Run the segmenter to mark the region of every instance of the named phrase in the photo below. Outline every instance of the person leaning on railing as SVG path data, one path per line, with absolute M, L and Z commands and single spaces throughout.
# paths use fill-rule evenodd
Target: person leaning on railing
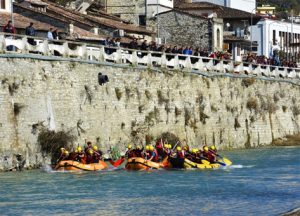
M 13 27 L 12 22 L 10 19 L 7 24 L 7 26 L 6 24 L 3 28 L 3 32 L 10 34 L 16 34 L 16 30 L 14 26 Z M 13 45 L 9 45 L 7 48 L 7 51 L 14 51 L 14 47 Z M 6 38 L 14 39 L 13 38 L 13 36 L 11 35 L 7 35 Z
M 28 27 L 26 27 L 25 31 L 26 35 L 31 36 L 29 37 L 34 37 L 36 36 L 36 32 L 34 26 L 33 28 L 33 24 L 32 21 Z M 27 40 L 29 44 L 34 45 L 36 45 L 36 43 L 33 38 L 28 38 L 28 40 Z
M 53 40 L 54 38 L 53 39 L 53 35 L 52 31 L 53 33 L 53 28 L 50 28 L 48 32 L 47 33 L 47 39 L 49 40 Z

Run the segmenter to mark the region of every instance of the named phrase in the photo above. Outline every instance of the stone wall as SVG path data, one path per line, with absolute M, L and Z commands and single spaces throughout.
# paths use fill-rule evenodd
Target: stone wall
M 107 8 L 106 6 L 107 13 L 119 16 L 123 19 L 136 25 L 139 25 L 139 15 L 145 15 L 145 0 L 125 0 L 127 1 L 121 0 L 107 0 L 106 2 L 102 1 L 101 4 L 104 5 L 107 3 Z
M 171 44 L 175 44 L 183 46 L 189 46 L 198 47 L 202 49 L 210 49 L 211 47 L 212 40 L 210 40 L 212 36 L 209 29 L 212 24 L 208 19 L 197 17 L 184 13 L 176 11 L 169 11 L 171 12 L 166 12 L 159 15 L 159 37 L 166 40 L 166 43 Z
M 177 135 L 191 146 L 200 146 L 205 143 L 214 144 L 219 148 L 245 148 L 269 144 L 276 138 L 295 133 L 299 133 L 300 113 L 300 87 L 287 82 L 267 81 L 254 78 L 242 78 L 237 75 L 232 76 L 215 73 L 198 75 L 180 71 L 156 71 L 119 65 L 90 64 L 77 62 L 18 58 L 9 58 L 2 55 L 0 62 L 0 170 L 14 168 L 18 162 L 17 155 L 22 155 L 26 167 L 38 166 L 46 161 L 37 142 L 39 131 L 37 125 L 56 130 L 70 131 L 78 138 L 77 142 L 83 145 L 85 139 L 90 140 L 106 151 L 110 145 L 118 145 L 122 149 L 130 142 L 144 142 L 145 136 L 154 137 L 168 131 Z M 98 85 L 97 76 L 99 72 L 108 75 L 110 82 L 102 86 Z

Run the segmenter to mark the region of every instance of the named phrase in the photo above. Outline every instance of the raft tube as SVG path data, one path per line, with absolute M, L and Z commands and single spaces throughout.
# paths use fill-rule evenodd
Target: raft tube
M 143 158 L 139 157 L 132 157 L 134 158 L 129 158 L 125 167 L 128 170 L 133 170 L 137 171 L 142 170 L 157 169 L 166 168 L 170 165 L 168 163 L 164 162 L 159 163 L 147 160 Z
M 55 170 L 62 171 L 96 171 L 103 170 L 108 168 L 107 164 L 103 161 L 99 161 L 99 163 L 83 164 L 79 162 L 71 160 L 64 160 L 62 161 L 61 161 L 56 165 Z

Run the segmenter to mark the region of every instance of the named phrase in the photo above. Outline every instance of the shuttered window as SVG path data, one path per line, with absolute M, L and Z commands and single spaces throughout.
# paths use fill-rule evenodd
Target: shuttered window
M 6 9 L 5 0 L 0 0 L 0 9 Z

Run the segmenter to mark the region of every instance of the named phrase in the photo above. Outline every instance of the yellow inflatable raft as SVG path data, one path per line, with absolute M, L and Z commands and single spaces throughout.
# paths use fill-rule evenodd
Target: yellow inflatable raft
M 205 169 L 214 169 L 222 167 L 220 166 L 222 165 L 218 163 L 208 164 L 199 164 L 191 161 L 187 159 L 185 159 L 184 162 L 184 168 L 190 168 Z
M 103 170 L 108 168 L 107 164 L 103 161 L 99 161 L 99 163 L 83 164 L 79 162 L 71 160 L 64 160 L 62 161 L 61 161 L 56 165 L 55 170 L 62 171 L 94 171 Z
M 170 165 L 169 164 L 166 159 L 164 162 L 158 163 L 151 161 L 145 159 L 140 157 L 132 157 L 134 158 L 129 158 L 125 167 L 128 170 L 133 170 L 137 171 L 140 170 L 157 169 L 166 168 Z

